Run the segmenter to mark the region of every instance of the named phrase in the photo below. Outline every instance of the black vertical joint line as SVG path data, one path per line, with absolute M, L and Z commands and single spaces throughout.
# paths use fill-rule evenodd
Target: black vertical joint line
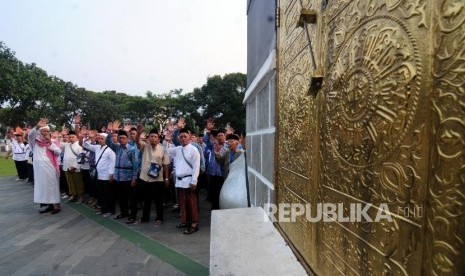
M 248 177 L 248 171 L 247 160 L 246 151 L 244 151 L 243 154 L 244 154 L 245 162 L 245 175 L 246 183 L 247 199 L 247 207 L 251 207 L 250 198 L 249 184 Z

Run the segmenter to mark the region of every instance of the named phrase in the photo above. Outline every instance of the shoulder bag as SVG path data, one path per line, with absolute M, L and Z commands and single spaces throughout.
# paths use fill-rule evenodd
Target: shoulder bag
M 104 150 L 102 152 L 98 160 L 95 165 L 91 167 L 89 172 L 90 174 L 91 179 L 98 180 L 98 175 L 97 166 L 99 162 L 103 155 L 103 154 L 108 147 L 107 145 Z

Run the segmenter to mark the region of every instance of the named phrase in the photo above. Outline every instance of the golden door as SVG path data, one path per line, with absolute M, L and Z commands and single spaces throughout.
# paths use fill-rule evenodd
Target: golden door
M 372 218 L 381 210 L 388 210 L 393 220 L 350 222 L 311 222 L 304 216 L 297 216 L 295 222 L 277 222 L 308 266 L 318 275 L 465 275 L 465 29 L 465 1 L 427 0 L 279 0 L 277 12 L 277 124 L 276 203 L 303 203 L 312 207 L 312 213 L 318 209 L 317 203 L 341 204 L 342 214 L 349 216 L 352 204 L 373 204 L 368 213 Z

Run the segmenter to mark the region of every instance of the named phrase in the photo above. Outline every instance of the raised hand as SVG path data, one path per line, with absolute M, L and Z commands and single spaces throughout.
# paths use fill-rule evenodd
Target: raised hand
M 8 137 L 10 140 L 14 138 L 14 129 L 12 128 L 10 128 L 8 133 Z
M 123 129 L 124 131 L 129 132 L 131 128 L 131 125 L 130 124 L 126 124 Z
M 37 123 L 37 127 L 40 128 L 46 126 L 48 123 L 48 119 L 46 118 L 40 118 L 39 122 Z
M 120 127 L 121 123 L 119 120 L 115 120 L 114 122 L 113 120 L 113 131 L 118 131 Z
M 213 129 L 215 124 L 213 118 L 210 117 L 207 121 L 206 124 L 206 129 L 209 131 Z
M 168 123 L 167 121 L 166 128 L 168 131 L 169 132 L 173 132 L 174 130 L 174 126 L 172 122 L 170 120 Z
M 136 128 L 137 128 L 137 132 L 140 133 L 142 133 L 144 130 L 144 126 L 142 124 L 138 124 Z
M 76 124 L 80 124 L 81 120 L 80 115 L 78 114 L 76 114 L 74 118 L 74 123 Z
M 185 119 L 181 117 L 180 119 L 179 117 L 177 124 L 177 128 L 180 129 L 184 128 L 186 123 L 185 124 Z
M 226 129 L 226 133 L 225 133 L 226 135 L 233 134 L 235 130 L 231 127 L 229 123 L 228 123 L 225 129 Z
M 65 135 L 69 133 L 69 129 L 67 128 L 63 125 L 61 133 L 63 135 Z

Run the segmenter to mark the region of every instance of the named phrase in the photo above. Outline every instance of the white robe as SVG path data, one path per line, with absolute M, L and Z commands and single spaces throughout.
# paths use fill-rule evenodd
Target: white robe
M 34 203 L 44 203 L 49 204 L 60 203 L 59 175 L 46 153 L 47 149 L 46 147 L 41 147 L 36 144 L 36 137 L 41 133 L 34 128 L 29 132 L 29 139 L 33 152 L 34 183 Z M 57 156 L 61 153 L 62 149 L 53 143 L 47 148 L 50 150 Z

